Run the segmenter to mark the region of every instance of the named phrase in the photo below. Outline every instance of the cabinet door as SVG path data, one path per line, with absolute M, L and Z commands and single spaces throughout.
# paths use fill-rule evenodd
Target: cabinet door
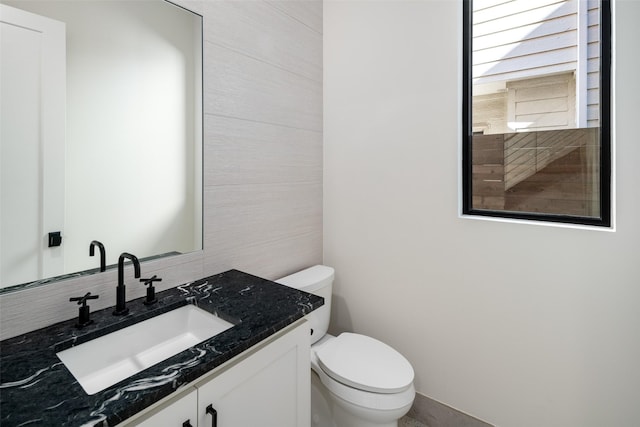
M 310 427 L 310 344 L 308 323 L 304 323 L 275 340 L 209 381 L 197 386 L 198 392 L 199 427 L 229 427 L 250 426 L 273 427 Z M 210 404 L 217 413 L 217 422 L 213 424 L 213 415 L 207 414 L 206 409 Z
M 186 427 L 190 425 L 192 427 L 197 427 L 197 390 L 192 388 L 190 392 L 181 398 L 167 402 L 166 406 L 154 411 L 152 415 L 141 422 L 132 424 L 141 427 Z

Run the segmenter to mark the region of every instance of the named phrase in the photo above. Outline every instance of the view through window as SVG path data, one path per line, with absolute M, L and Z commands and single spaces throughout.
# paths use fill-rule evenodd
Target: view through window
M 609 2 L 601 0 L 470 0 L 464 2 L 465 7 L 464 176 L 464 213 L 610 226 L 610 158 L 609 137 L 610 23 Z

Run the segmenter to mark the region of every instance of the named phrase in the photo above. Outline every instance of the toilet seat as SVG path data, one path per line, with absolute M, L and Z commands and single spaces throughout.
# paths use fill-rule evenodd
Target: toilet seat
M 402 392 L 411 386 L 414 378 L 414 372 L 412 367 L 405 357 L 389 346 L 371 337 L 352 333 L 343 333 L 329 341 L 316 351 L 319 365 L 326 374 L 335 380 L 350 387 L 369 392 L 388 394 Z
M 334 380 L 321 370 L 314 370 L 318 375 L 322 384 L 326 387 L 328 391 L 343 400 L 351 404 L 370 409 L 384 411 L 388 411 L 397 410 L 406 407 L 410 407 L 414 400 L 415 396 L 415 389 L 412 383 L 408 389 L 400 393 L 386 394 L 368 392 L 351 388 Z
M 311 348 L 311 365 L 313 370 L 318 376 L 322 384 L 334 395 L 347 402 L 361 407 L 384 411 L 400 409 L 411 405 L 415 396 L 415 389 L 413 385 L 413 371 L 411 367 L 411 383 L 402 386 L 402 390 L 393 392 L 380 387 L 379 382 L 377 388 L 386 391 L 382 392 L 367 391 L 357 387 L 351 386 L 329 375 L 320 364 L 319 353 L 326 353 L 323 365 L 334 356 L 342 352 L 335 348 L 326 352 L 322 351 L 327 347 L 331 349 L 333 342 L 345 333 L 337 337 L 327 335 Z M 359 336 L 349 343 L 362 341 L 358 337 L 364 337 L 382 344 L 395 353 L 397 352 L 384 344 L 372 338 L 364 336 Z M 352 380 L 348 381 L 352 383 L 361 382 L 369 382 L 368 388 L 375 388 L 376 381 Z M 340 371 L 340 366 L 333 365 L 334 369 Z M 347 334 L 347 336 L 357 334 Z M 333 374 L 337 376 L 334 370 Z

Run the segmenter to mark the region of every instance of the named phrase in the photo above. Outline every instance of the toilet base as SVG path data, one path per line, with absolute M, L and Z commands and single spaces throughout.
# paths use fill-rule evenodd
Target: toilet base
M 381 411 L 368 408 L 363 408 L 345 401 L 337 396 L 333 395 L 321 382 L 317 374 L 311 370 L 311 427 L 397 427 L 399 418 L 407 414 L 411 407 L 411 403 L 399 409 Z
M 332 417 L 332 410 L 329 395 L 328 397 L 328 392 L 321 383 L 317 374 L 311 370 L 311 427 L 338 427 Z

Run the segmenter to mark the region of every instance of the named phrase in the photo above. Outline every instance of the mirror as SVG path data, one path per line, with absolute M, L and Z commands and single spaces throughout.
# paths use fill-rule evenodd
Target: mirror
M 202 17 L 164 0 L 116 1 L 1 0 L 2 99 L 0 172 L 2 181 L 0 204 L 0 287 L 6 291 L 27 284 L 39 284 L 75 275 L 96 273 L 101 261 L 99 255 L 89 257 L 89 244 L 96 239 L 106 247 L 106 265 L 114 265 L 122 252 L 131 252 L 141 260 L 202 249 Z
M 569 223 L 609 227 L 611 223 L 611 149 L 610 145 L 611 41 L 611 13 L 609 0 L 516 0 L 512 1 L 464 0 L 463 153 L 463 214 Z

